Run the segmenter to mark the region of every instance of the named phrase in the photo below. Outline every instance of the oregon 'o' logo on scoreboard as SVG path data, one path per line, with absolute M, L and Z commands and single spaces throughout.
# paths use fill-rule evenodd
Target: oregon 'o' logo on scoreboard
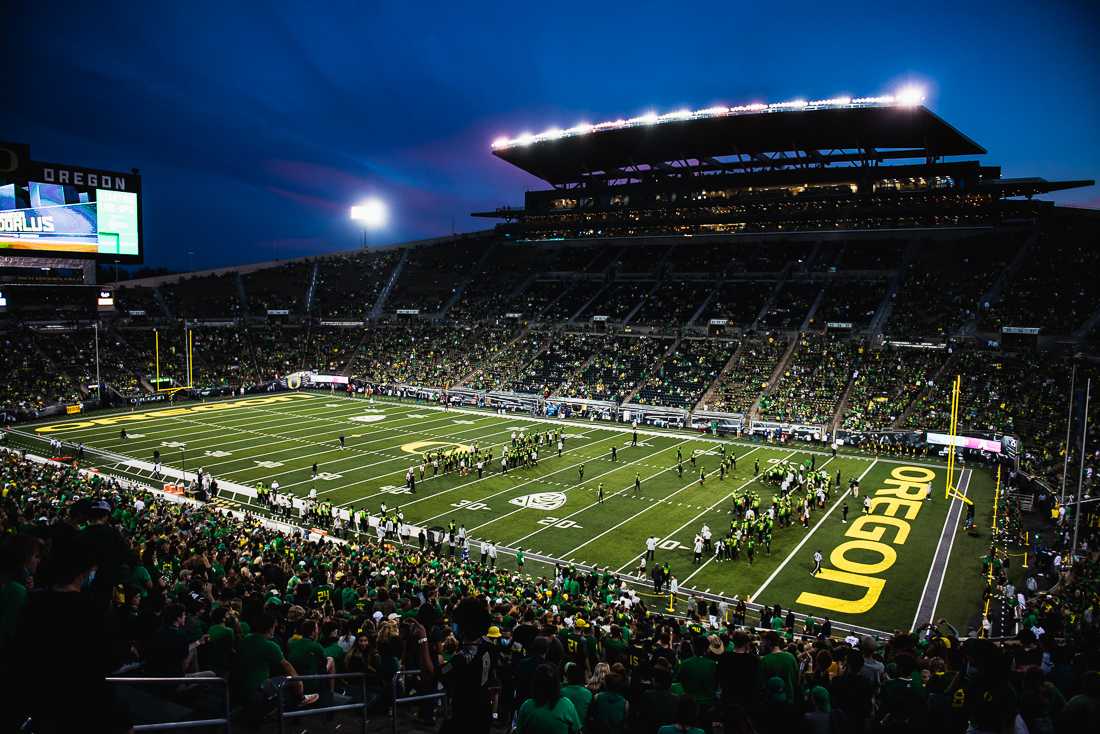
M 406 453 L 423 455 L 430 452 L 434 452 L 440 450 L 448 454 L 463 451 L 472 451 L 472 447 L 461 443 L 435 440 L 423 440 L 405 444 L 401 446 L 401 450 Z

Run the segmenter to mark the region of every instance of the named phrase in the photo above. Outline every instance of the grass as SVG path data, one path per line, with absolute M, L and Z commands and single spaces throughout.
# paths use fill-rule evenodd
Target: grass
M 514 431 L 543 431 L 560 423 L 474 411 L 449 411 L 410 402 L 374 402 L 313 393 L 288 393 L 171 408 L 148 406 L 146 413 L 164 412 L 138 420 L 126 413 L 80 416 L 25 426 L 19 436 L 55 437 L 113 454 L 149 462 L 157 449 L 164 464 L 192 472 L 201 466 L 220 481 L 250 486 L 277 479 L 283 490 L 304 496 L 315 486 L 320 497 L 339 506 L 376 511 L 382 502 L 403 507 L 408 523 L 429 526 L 464 523 L 471 536 L 556 559 L 632 572 L 651 535 L 662 539 L 656 560 L 669 563 L 682 588 L 751 599 L 878 630 L 910 628 L 947 515 L 948 503 L 941 498 L 922 504 L 905 543 L 896 545 L 897 562 L 879 575 L 886 583 L 875 607 L 859 615 L 835 614 L 796 602 L 803 591 L 854 598 L 859 592 L 809 575 L 813 550 L 821 550 L 826 560 L 859 514 L 862 500 L 848 499 L 849 525 L 840 521 L 844 499 L 830 498 L 826 512 L 814 511 L 809 532 L 800 527 L 776 528 L 770 555 L 761 548 L 751 566 L 747 560 L 693 564 L 692 539 L 705 522 L 718 537 L 729 527 L 732 492 L 755 490 L 766 508 L 777 488 L 754 477 L 754 465 L 786 459 L 801 461 L 813 453 L 818 467 L 841 475 L 844 489 L 850 476 L 861 477 L 864 494 L 882 488 L 892 472 L 907 461 L 845 453 L 832 457 L 807 447 L 726 441 L 727 450 L 738 455 L 737 469 L 718 479 L 718 442 L 695 433 L 642 431 L 636 448 L 621 426 L 572 422 L 560 426 L 567 437 L 562 457 L 544 446 L 538 466 L 499 474 L 499 455 Z M 981 587 L 971 571 L 988 541 L 958 534 L 937 614 L 962 627 L 978 609 Z M 411 496 L 404 487 L 405 470 L 420 462 L 418 451 L 446 445 L 471 445 L 493 449 L 494 460 L 483 476 L 429 475 Z M 988 518 L 992 484 L 987 474 L 975 470 L 970 491 Z M 549 492 L 560 506 L 552 511 L 527 507 L 523 497 Z M 96 462 L 112 472 L 133 472 L 118 460 L 97 455 Z M 708 475 L 701 485 L 687 458 L 692 450 L 703 452 L 697 463 Z M 936 486 L 943 488 L 944 468 L 936 462 L 917 462 L 934 471 Z M 874 563 L 875 554 L 857 549 L 849 559 Z M 683 478 L 675 470 L 677 448 L 686 458 Z M 640 496 L 633 496 L 636 474 L 643 484 Z M 597 502 L 598 484 L 604 483 L 604 502 Z M 618 448 L 618 461 L 610 462 L 610 447 Z M 316 463 L 321 477 L 311 480 L 312 464 Z M 90 424 L 95 420 L 123 421 L 112 425 Z M 347 437 L 347 448 L 339 448 L 338 436 Z M 130 437 L 119 437 L 124 425 Z

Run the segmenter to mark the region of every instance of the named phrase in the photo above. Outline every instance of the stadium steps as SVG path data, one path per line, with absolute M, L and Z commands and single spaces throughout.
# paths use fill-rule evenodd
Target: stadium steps
M 868 333 L 872 336 L 872 340 L 877 341 L 882 334 L 892 312 L 896 295 L 903 283 L 910 264 L 914 261 L 919 253 L 919 245 L 915 239 L 907 245 L 902 255 L 901 263 L 896 271 L 892 274 L 883 300 L 880 304 L 868 327 Z
M 248 297 L 243 277 L 239 270 L 235 274 L 235 283 L 238 297 L 241 309 L 240 313 L 246 318 L 250 312 Z
M 1000 301 L 1007 286 L 1014 276 L 1029 259 L 1039 241 L 1039 228 L 1035 225 L 1031 234 L 1020 247 L 1013 259 L 998 276 L 988 290 L 984 293 L 975 306 L 974 312 L 977 314 L 984 310 L 982 305 L 987 303 L 993 305 Z M 977 318 L 962 327 L 962 333 L 969 334 L 977 330 Z
M 909 416 L 912 412 L 915 406 L 927 395 L 934 390 L 946 374 L 950 374 L 949 367 L 953 365 L 956 359 L 956 355 L 952 355 L 942 363 L 935 373 L 929 379 L 930 384 L 926 384 L 913 398 L 892 425 L 892 427 L 901 428 L 905 426 Z
M 482 364 L 472 366 L 472 369 L 458 380 L 455 386 L 460 387 L 466 386 L 467 382 L 475 377 L 485 367 L 491 366 L 494 363 L 490 360 Z M 499 357 L 507 352 L 522 338 L 526 337 L 530 331 L 530 327 L 525 325 L 513 338 L 509 340 L 497 355 Z M 511 375 L 508 375 L 506 381 L 511 380 Z
M 654 375 L 667 358 L 675 352 L 682 340 L 682 336 L 678 334 L 673 338 L 669 347 L 659 360 L 653 364 L 649 370 L 645 372 L 641 378 L 625 396 L 620 403 L 630 403 L 634 397 L 647 383 L 650 377 Z
M 495 251 L 497 243 L 493 242 L 486 248 L 477 262 L 471 270 L 472 275 L 464 281 L 459 284 L 453 291 L 450 297 L 444 304 L 436 316 L 443 319 L 453 306 L 461 297 L 468 286 L 483 277 L 486 268 L 486 264 L 490 257 Z
M 576 319 L 588 309 L 588 307 L 598 300 L 610 287 L 613 281 L 607 281 L 599 288 L 593 294 L 583 305 L 566 320 L 566 323 L 574 323 Z
M 175 315 L 169 307 L 159 284 L 153 288 L 153 293 L 154 299 L 160 308 L 164 317 L 168 319 L 174 319 Z
M 137 378 L 144 389 L 149 392 L 155 392 L 152 385 L 148 380 L 143 369 L 138 367 L 141 359 L 140 354 L 130 343 L 125 337 L 122 329 L 111 328 L 108 334 L 123 345 L 123 361 Z
M 312 265 L 309 281 L 305 298 L 304 311 L 306 315 L 312 314 L 312 308 L 315 297 L 316 289 L 319 276 L 319 261 L 315 261 Z
M 720 286 L 720 281 L 708 294 L 692 315 L 691 317 L 685 325 L 685 328 L 691 328 L 695 326 L 695 322 L 701 317 L 705 310 L 715 298 Z
M 762 398 L 774 391 L 780 380 L 786 368 L 799 346 L 801 334 L 796 334 L 791 343 L 782 357 L 769 377 L 767 388 L 760 392 L 747 413 L 751 419 L 759 416 L 760 404 Z
M 833 416 L 828 425 L 828 429 L 829 433 L 834 435 L 841 423 L 845 412 L 847 408 L 851 390 L 852 390 L 855 384 L 855 380 L 850 374 L 848 380 L 837 405 Z
M 824 300 L 826 292 L 831 284 L 825 282 L 819 290 L 806 315 L 800 326 L 800 331 L 808 331 L 816 313 Z
M 703 405 L 712 403 L 718 387 L 721 384 L 727 373 L 731 371 L 744 350 L 749 339 L 742 338 L 739 342 L 737 349 L 731 355 L 727 362 L 720 371 L 704 392 L 693 408 L 693 412 L 703 409 Z
M 376 320 L 382 315 L 385 303 L 389 296 L 392 292 L 408 260 L 409 254 L 412 248 L 403 248 L 399 259 L 387 280 L 386 284 L 380 292 L 369 313 L 370 320 Z
M 653 286 L 626 315 L 623 320 L 624 325 L 629 324 L 638 312 L 661 285 L 662 281 L 658 279 Z
M 369 332 L 367 328 L 359 329 L 359 337 L 354 348 L 348 354 L 348 358 L 346 363 L 340 371 L 341 375 L 350 377 L 352 369 L 355 363 L 357 357 L 361 351 Z
M 764 318 L 776 301 L 779 293 L 783 285 L 786 281 L 793 266 L 793 262 L 788 262 L 778 276 L 769 297 L 765 300 L 749 328 L 748 331 L 754 331 L 758 329 L 759 322 Z
M 1082 325 L 1082 326 L 1073 332 L 1073 339 L 1078 342 L 1083 341 L 1100 323 L 1100 306 L 1098 306 Z

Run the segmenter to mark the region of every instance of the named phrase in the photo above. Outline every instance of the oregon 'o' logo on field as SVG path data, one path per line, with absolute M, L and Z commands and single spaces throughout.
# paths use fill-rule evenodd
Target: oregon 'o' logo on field
M 349 420 L 362 423 L 375 423 L 384 420 L 385 415 L 379 414 L 367 414 L 369 415 L 352 416 Z
M 558 492 L 542 492 L 527 495 L 511 499 L 510 503 L 521 507 L 549 511 L 555 510 L 563 506 L 566 502 L 566 497 L 564 493 Z
M 433 440 L 423 440 L 405 444 L 400 447 L 403 452 L 414 454 L 423 454 L 436 451 L 441 450 L 448 454 L 463 451 L 472 451 L 472 447 L 464 444 L 453 442 Z

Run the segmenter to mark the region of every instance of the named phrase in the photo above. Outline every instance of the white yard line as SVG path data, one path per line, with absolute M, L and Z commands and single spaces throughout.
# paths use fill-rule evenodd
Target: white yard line
M 594 536 L 575 548 L 563 555 L 571 556 L 582 548 L 635 519 L 653 508 L 661 506 L 661 503 L 655 503 L 645 507 L 640 511 L 609 528 Z M 668 495 L 662 499 L 667 500 L 696 485 L 699 481 L 696 479 Z M 757 447 L 752 450 L 745 453 L 739 459 L 752 454 L 761 447 Z M 720 469 L 717 469 L 705 474 L 709 477 L 719 473 Z
M 468 487 L 474 484 L 499 476 L 499 473 L 491 471 L 480 479 L 475 479 L 438 492 L 401 503 L 406 506 L 433 499 L 447 493 Z M 490 495 L 487 499 L 497 495 L 537 481 L 542 481 L 546 477 L 576 467 L 581 461 L 550 473 L 531 478 L 509 489 Z M 344 507 L 386 494 L 385 492 L 376 492 L 339 505 L 336 507 Z M 614 437 L 609 437 L 588 442 L 563 451 L 563 455 L 587 446 L 591 446 L 609 440 Z M 343 489 L 363 483 L 368 480 L 363 480 L 340 487 Z M 580 435 L 585 436 L 596 431 L 593 430 Z M 576 436 L 570 441 L 577 441 Z M 397 496 L 407 496 L 402 494 Z
M 681 588 L 685 587 L 688 581 L 705 568 L 714 560 L 715 556 L 711 554 L 711 557 L 703 563 L 694 571 L 678 583 Z M 834 459 L 830 458 L 823 462 L 819 468 L 824 467 Z M 717 502 L 710 510 L 717 506 Z
M 750 601 L 757 599 L 776 577 L 797 554 L 805 544 L 815 533 L 836 508 L 848 495 L 851 491 L 846 489 L 834 503 L 803 538 L 783 561 L 748 599 Z M 861 481 L 878 462 L 876 458 L 856 480 Z
M 643 462 L 662 452 L 667 451 L 687 443 L 691 439 L 686 439 L 679 443 L 650 453 L 633 461 L 621 464 L 593 476 L 573 486 L 564 489 L 563 494 L 623 468 Z M 470 530 L 476 530 L 511 516 L 526 509 L 521 507 L 475 527 Z M 545 526 L 511 542 L 511 545 L 515 545 L 532 537 L 551 526 Z M 557 519 L 562 520 L 569 519 L 594 506 L 588 505 Z M 672 468 L 662 468 L 646 477 L 643 481 L 647 481 L 666 472 Z M 612 497 L 624 493 L 633 488 L 633 482 L 630 482 L 624 489 L 617 491 L 608 497 Z

